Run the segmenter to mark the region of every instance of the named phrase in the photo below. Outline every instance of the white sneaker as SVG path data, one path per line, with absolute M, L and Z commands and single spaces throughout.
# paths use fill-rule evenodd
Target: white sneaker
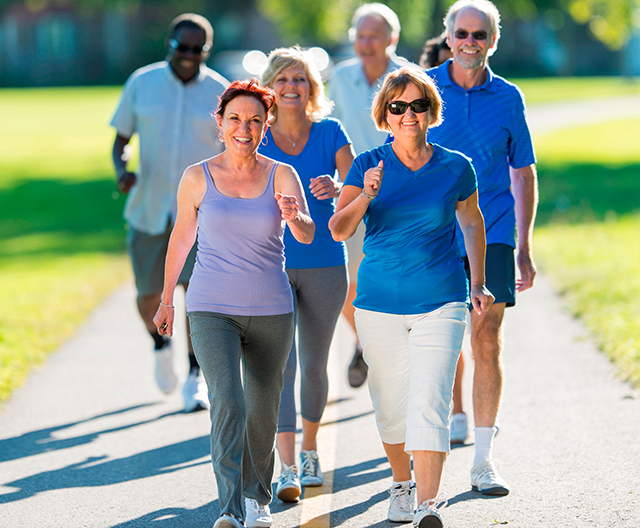
M 238 519 L 234 516 L 226 514 L 219 517 L 214 524 L 212 528 L 244 528 L 245 525 Z
M 278 480 L 276 491 L 276 495 L 282 502 L 298 502 L 301 491 L 301 485 L 296 466 L 295 465 L 289 466 L 284 465 L 284 468 Z
M 268 505 L 261 505 L 254 499 L 245 498 L 245 506 L 246 514 L 245 523 L 247 528 L 269 528 L 273 522 L 269 507 Z
M 301 451 L 300 456 L 301 461 L 300 482 L 302 486 L 311 487 L 322 486 L 324 479 L 323 474 L 320 468 L 317 452 L 313 450 L 309 450 L 307 451 Z
M 455 444 L 464 443 L 468 436 L 468 422 L 467 417 L 465 413 L 457 413 L 452 415 L 451 419 L 450 428 L 450 443 Z
M 471 481 L 472 489 L 486 495 L 508 495 L 510 490 L 508 484 L 501 478 L 496 469 L 493 460 L 489 460 L 479 463 L 471 469 Z
M 447 501 L 444 494 L 440 494 L 436 499 L 431 499 L 423 502 L 416 511 L 413 520 L 413 528 L 443 528 L 444 524 L 438 510 L 447 506 Z
M 162 392 L 169 395 L 175 388 L 177 384 L 177 378 L 174 371 L 173 362 L 173 353 L 172 342 L 168 341 L 161 350 L 154 350 L 155 364 L 155 377 L 157 385 Z
M 199 373 L 192 369 L 182 388 L 182 392 L 184 404 L 184 412 L 189 413 L 198 410 L 203 410 L 209 408 L 208 394 L 206 384 Z
M 388 489 L 390 496 L 390 502 L 388 512 L 388 520 L 395 522 L 411 522 L 414 518 L 414 510 L 415 494 L 416 488 L 414 482 L 408 483 L 404 483 L 395 485 Z

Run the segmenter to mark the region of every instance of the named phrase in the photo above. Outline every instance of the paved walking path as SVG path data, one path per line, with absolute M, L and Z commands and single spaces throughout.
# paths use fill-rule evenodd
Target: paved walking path
M 218 513 L 215 482 L 209 460 L 208 413 L 182 414 L 180 394 L 162 397 L 153 384 L 151 344 L 135 311 L 133 285 L 125 284 L 88 318 L 87 323 L 20 388 L 0 412 L 0 528 L 210 527 Z M 469 472 L 474 450 L 470 444 L 454 449 L 446 464 L 442 487 L 450 501 L 443 513 L 448 528 L 471 528 L 504 525 L 512 527 L 640 527 L 640 395 L 615 377 L 612 365 L 598 352 L 581 324 L 565 314 L 547 279 L 542 275 L 533 289 L 519 296 L 517 309 L 507 310 L 505 344 L 506 386 L 494 453 L 502 474 L 514 489 L 508 497 L 488 498 L 470 491 Z M 324 487 L 309 490 L 301 504 L 287 505 L 273 500 L 274 528 L 389 527 L 386 512 L 391 473 L 379 441 L 366 388 L 351 390 L 346 381 L 346 369 L 353 349 L 353 335 L 341 319 L 333 344 L 330 363 L 331 395 L 320 432 L 320 456 L 326 478 Z M 185 376 L 184 326 L 177 327 L 177 362 Z M 556 108 L 538 107 L 568 124 L 568 118 Z M 467 362 L 465 399 L 469 400 L 472 362 Z M 538 114 L 535 106 L 530 112 L 535 133 Z M 631 112 L 623 110 L 618 116 L 612 109 L 607 118 L 624 117 Z

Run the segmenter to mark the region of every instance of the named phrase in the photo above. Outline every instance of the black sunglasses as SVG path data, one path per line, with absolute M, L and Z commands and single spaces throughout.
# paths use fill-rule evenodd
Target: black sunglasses
M 393 101 L 387 104 L 387 108 L 390 113 L 394 115 L 401 115 L 405 113 L 409 107 L 411 108 L 414 113 L 423 113 L 427 111 L 430 107 L 430 100 L 427 98 L 420 98 L 422 99 L 417 99 L 409 103 L 402 101 Z
M 482 40 L 486 40 L 488 37 L 488 32 L 483 30 L 479 30 L 477 31 L 471 32 L 472 37 L 477 41 Z M 466 30 L 459 29 L 455 31 L 454 35 L 456 39 L 464 40 L 467 39 L 470 33 Z
M 198 55 L 204 52 L 208 52 L 211 46 L 209 44 L 205 44 L 202 46 L 190 46 L 186 44 L 179 43 L 176 39 L 173 38 L 169 40 L 169 46 L 172 50 L 177 51 L 184 53 L 191 51 L 195 54 Z

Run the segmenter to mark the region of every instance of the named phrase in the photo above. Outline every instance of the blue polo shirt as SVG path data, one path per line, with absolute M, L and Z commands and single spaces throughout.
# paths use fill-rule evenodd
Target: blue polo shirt
M 443 101 L 443 124 L 428 131 L 426 140 L 463 153 L 471 159 L 477 175 L 480 208 L 483 214 L 487 233 L 487 244 L 500 243 L 515 247 L 515 222 L 514 199 L 510 189 L 511 183 L 508 167 L 521 168 L 537 163 L 532 140 L 527 123 L 524 95 L 517 86 L 494 74 L 488 66 L 486 83 L 467 91 L 452 81 L 449 74 L 450 59 L 442 65 L 427 71 L 440 89 Z M 462 233 L 458 228 L 458 241 L 462 254 L 466 255 Z
M 344 184 L 363 188 L 364 173 L 370 168 L 378 166 L 380 160 L 384 161 L 384 173 L 379 193 L 370 203 L 364 217 L 366 229 L 363 249 L 365 256 L 359 267 L 355 307 L 385 313 L 403 315 L 428 313 L 450 302 L 468 302 L 468 287 L 462 259 L 455 239 L 456 203 L 465 200 L 475 192 L 477 184 L 475 174 L 469 159 L 462 155 L 433 144 L 433 154 L 427 163 L 416 171 L 411 171 L 397 157 L 390 143 L 361 154 L 355 159 Z
M 284 236 L 286 269 L 303 269 L 331 267 L 344 265 L 346 261 L 346 248 L 344 243 L 334 241 L 328 227 L 329 220 L 335 211 L 335 199 L 327 199 L 321 200 L 313 196 L 309 188 L 311 179 L 323 175 L 328 175 L 333 178 L 336 173 L 336 154 L 343 146 L 352 143 L 339 120 L 326 118 L 319 122 L 314 122 L 311 127 L 308 140 L 303 149 L 298 155 L 288 155 L 277 147 L 270 130 L 266 131 L 267 145 L 259 145 L 259 153 L 273 159 L 293 166 L 299 176 L 303 186 L 310 214 L 315 224 L 315 234 L 312 244 L 303 244 L 295 240 L 287 225 Z

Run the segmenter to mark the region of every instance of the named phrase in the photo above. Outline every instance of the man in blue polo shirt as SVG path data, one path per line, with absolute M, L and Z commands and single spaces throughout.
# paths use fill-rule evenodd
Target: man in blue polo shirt
M 477 174 L 480 206 L 485 219 L 487 242 L 486 273 L 488 288 L 496 298 L 492 308 L 480 317 L 471 311 L 471 342 L 475 364 L 473 388 L 475 455 L 471 476 L 472 488 L 489 495 L 505 495 L 509 493 L 509 486 L 497 473 L 491 454 L 503 384 L 501 357 L 504 308 L 515 304 L 515 294 L 533 286 L 536 270 L 532 254 L 532 233 L 537 205 L 537 178 L 535 168 L 536 159 L 527 123 L 524 97 L 518 87 L 493 73 L 487 63 L 488 57 L 495 52 L 500 35 L 500 16 L 496 6 L 487 0 L 459 0 L 449 10 L 445 18 L 447 39 L 454 57 L 438 67 L 428 71 L 441 90 L 444 104 L 443 123 L 429 131 L 429 140 L 450 149 L 459 151 L 470 157 Z M 514 250 L 520 276 L 519 280 L 515 278 Z M 464 256 L 463 237 L 457 236 Z

